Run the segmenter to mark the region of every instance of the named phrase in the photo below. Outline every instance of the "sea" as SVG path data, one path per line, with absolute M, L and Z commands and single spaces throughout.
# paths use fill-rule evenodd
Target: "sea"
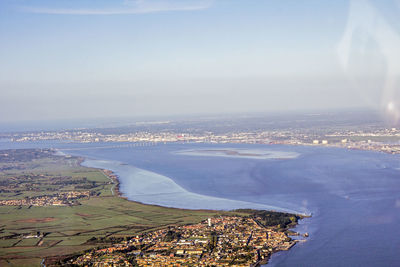
M 56 148 L 62 153 L 85 157 L 84 165 L 93 167 L 110 169 L 119 176 L 121 193 L 130 200 L 171 207 L 198 209 L 217 209 L 230 210 L 240 208 L 264 209 L 302 214 L 312 216 L 302 220 L 294 230 L 300 233 L 308 233 L 309 237 L 295 245 L 292 249 L 274 254 L 267 266 L 400 266 L 400 156 L 376 152 L 327 147 L 248 144 L 214 144 L 176 143 L 172 144 L 134 143 L 97 143 L 33 142 L 18 143 L 2 139 L 0 143 L 0 149 L 13 148 Z

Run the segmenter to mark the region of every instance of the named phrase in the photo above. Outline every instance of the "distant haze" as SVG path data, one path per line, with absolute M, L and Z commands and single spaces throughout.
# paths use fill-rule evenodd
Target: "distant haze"
M 307 109 L 379 108 L 394 120 L 400 119 L 400 38 L 399 1 L 301 1 L 200 1 L 179 1 L 175 0 L 157 1 L 95 1 L 5 0 L 0 2 L 0 122 L 130 116 L 155 116 L 160 115 L 287 111 Z

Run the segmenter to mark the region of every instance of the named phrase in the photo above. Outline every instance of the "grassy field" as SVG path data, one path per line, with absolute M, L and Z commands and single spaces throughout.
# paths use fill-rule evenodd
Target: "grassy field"
M 167 225 L 197 223 L 208 217 L 228 212 L 212 211 L 183 210 L 136 203 L 117 196 L 112 196 L 110 179 L 100 170 L 79 166 L 79 158 L 68 158 L 50 155 L 31 159 L 25 157 L 21 160 L 8 160 L 0 157 L 0 181 L 8 181 L 14 178 L 13 189 L 7 192 L 5 185 L 0 193 L 0 199 L 13 199 L 50 194 L 60 191 L 78 190 L 76 185 L 89 184 L 93 185 L 91 189 L 97 193 L 89 198 L 79 199 L 80 205 L 64 206 L 0 206 L 0 266 L 40 266 L 41 260 L 45 257 L 75 253 L 98 246 L 110 244 L 112 238 L 126 237 L 163 227 Z M 53 181 L 60 181 L 59 179 L 81 181 L 81 183 L 61 185 Z M 101 242 L 86 242 L 93 237 L 103 238 Z

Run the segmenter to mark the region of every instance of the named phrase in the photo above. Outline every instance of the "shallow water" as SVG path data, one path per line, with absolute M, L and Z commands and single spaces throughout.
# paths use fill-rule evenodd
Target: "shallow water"
M 190 192 L 181 187 L 168 177 L 152 172 L 134 167 L 130 165 L 122 164 L 121 162 L 98 160 L 87 160 L 82 164 L 85 166 L 111 170 L 118 175 L 120 183 L 120 192 L 126 197 L 131 200 L 137 201 L 148 204 L 152 204 L 178 208 L 197 209 L 206 209 L 229 210 L 236 208 L 250 208 L 274 210 L 288 212 L 296 212 L 294 211 L 268 205 L 208 196 Z

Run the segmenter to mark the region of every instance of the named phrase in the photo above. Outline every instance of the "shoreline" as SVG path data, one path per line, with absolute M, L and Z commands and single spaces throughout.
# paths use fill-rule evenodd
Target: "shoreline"
M 50 159 L 49 168 L 53 168 L 53 162 L 59 166 L 66 166 L 71 173 L 82 173 L 81 180 L 86 181 L 87 177 L 99 182 L 101 187 L 93 190 L 102 192 L 86 199 L 82 204 L 72 207 L 74 216 L 83 220 L 88 227 L 97 221 L 96 214 L 101 214 L 102 218 L 110 221 L 102 225 L 98 225 L 94 228 L 98 233 L 84 243 L 74 237 L 79 245 L 95 246 L 97 243 L 106 244 L 111 252 L 115 246 L 126 245 L 126 252 L 137 248 L 133 243 L 135 239 L 130 232 L 127 237 L 124 231 L 135 231 L 142 236 L 155 235 L 161 231 L 167 232 L 172 229 L 185 232 L 192 236 L 191 227 L 200 227 L 204 232 L 201 236 L 207 236 L 210 231 L 216 239 L 207 240 L 208 244 L 216 244 L 214 240 L 228 238 L 235 243 L 235 247 L 240 248 L 243 241 L 250 247 L 242 253 L 252 257 L 251 263 L 255 266 L 266 263 L 270 256 L 279 251 L 288 250 L 297 243 L 288 230 L 296 226 L 304 216 L 297 213 L 278 212 L 270 209 L 249 207 L 245 210 L 233 204 L 241 202 L 230 202 L 226 209 L 221 209 L 217 206 L 211 209 L 206 208 L 198 209 L 178 208 L 131 200 L 124 196 L 124 191 L 119 188 L 125 186 L 124 181 L 130 180 L 131 176 L 126 176 L 127 172 L 135 170 L 134 175 L 139 175 L 139 184 L 143 183 L 150 193 L 152 188 L 148 186 L 147 180 L 155 177 L 157 184 L 159 176 L 140 177 L 141 171 L 137 171 L 129 165 L 114 161 L 106 165 L 107 161 L 96 160 L 104 165 L 87 164 L 87 160 L 94 162 L 92 157 L 80 156 L 72 153 L 67 155 L 53 148 Z M 185 253 L 184 261 L 197 260 L 192 257 L 192 250 L 201 249 L 204 256 L 203 260 L 211 262 L 218 259 L 208 253 L 217 252 L 213 249 L 218 245 L 205 246 L 193 243 L 190 251 Z M 48 265 L 55 261 L 70 260 L 73 254 L 54 256 L 50 255 L 45 257 L 44 265 Z M 135 214 L 134 217 L 149 221 L 142 225 L 137 225 L 137 219 L 132 219 L 132 209 L 142 210 L 146 212 Z M 225 254 L 239 260 L 242 255 L 228 250 Z M 105 239 L 110 235 L 104 236 L 102 230 L 115 228 L 115 231 L 107 230 L 115 236 Z M 151 250 L 144 249 L 145 256 L 137 256 L 138 261 L 150 256 Z M 163 216 L 163 220 L 159 220 L 146 210 L 154 210 L 154 213 Z M 179 237 L 169 247 L 174 249 L 179 242 L 183 238 Z M 131 224 L 125 230 L 123 226 L 126 220 L 131 220 Z M 218 251 L 225 251 L 225 246 L 221 243 L 218 247 Z M 50 211 L 64 213 L 61 209 L 51 209 L 43 208 Z M 95 206 L 105 210 L 100 212 L 96 209 L 92 210 L 90 206 Z M 174 259 L 179 259 L 181 255 L 176 249 Z M 83 233 L 85 229 L 78 228 L 77 236 Z M 158 242 L 164 241 L 163 237 L 152 240 Z M 95 254 L 98 248 L 94 247 L 89 249 Z M 82 255 L 85 251 L 77 251 L 75 255 Z M 211 229 L 210 219 L 214 222 Z M 124 243 L 122 238 L 131 243 Z M 228 228 L 221 228 L 224 224 Z M 130 190 L 130 186 L 124 188 Z M 111 253 L 111 257 L 117 256 Z M 138 183 L 137 179 L 134 184 Z
M 337 142 L 333 143 L 322 144 L 322 143 L 315 144 L 311 142 L 298 141 L 278 140 L 272 140 L 268 142 L 224 142 L 214 142 L 216 143 L 208 142 L 184 142 L 187 144 L 208 144 L 212 145 L 217 144 L 231 144 L 235 145 L 239 144 L 250 145 L 256 144 L 261 145 L 278 145 L 297 146 L 314 147 L 337 148 L 348 150 L 366 151 L 382 153 L 389 154 L 393 155 L 400 154 L 400 149 L 391 148 L 392 145 L 396 147 L 399 145 L 395 143 L 381 142 L 374 142 L 370 145 L 366 146 L 365 144 L 370 144 L 368 143 L 360 143 L 362 144 L 356 142 L 342 143 Z M 127 146 L 138 145 L 142 144 L 145 145 L 152 144 L 150 145 L 163 144 L 182 144 L 184 141 L 148 141 L 144 142 L 132 141 L 102 141 L 99 143 L 121 143 Z M 41 141 L 53 141 L 57 142 L 59 141 L 63 141 L 71 143 L 83 144 L 88 143 L 98 143 L 94 141 L 90 142 L 83 142 L 78 140 L 58 139 L 47 139 Z M 33 142 L 36 140 L 17 140 L 9 139 L 5 138 L 6 142 L 17 143 L 24 143 Z M 97 148 L 110 148 L 107 146 L 102 147 Z
M 220 211 L 217 209 L 192 209 L 186 208 L 172 207 L 154 204 L 146 203 L 134 200 L 127 199 L 129 198 L 125 196 L 124 196 L 122 192 L 118 189 L 120 189 L 120 185 L 119 176 L 113 171 L 109 169 L 105 169 L 93 167 L 88 168 L 92 168 L 100 170 L 105 176 L 111 180 L 114 185 L 115 194 L 112 195 L 115 196 L 134 202 L 146 205 L 151 205 L 158 206 L 166 208 L 182 209 L 187 210 L 194 210 L 215 211 Z M 306 218 L 311 218 L 312 216 L 312 212 L 311 214 L 307 214 L 295 212 L 290 212 L 275 210 L 269 209 L 265 211 L 287 213 L 299 216 L 303 219 Z M 227 210 L 228 211 L 234 211 L 237 209 L 233 208 L 235 209 Z M 293 233 L 297 233 L 298 236 L 302 235 L 298 233 L 293 231 Z M 88 167 L 88 166 L 80 165 L 84 167 Z
M 314 218 L 301 220 L 299 226 L 295 229 L 299 229 L 299 232 L 303 233 L 310 230 L 311 236 L 306 245 L 301 243 L 295 248 L 290 250 L 290 253 L 274 253 L 270 261 L 269 265 L 273 266 L 281 264 L 281 262 L 288 262 L 292 264 L 302 258 L 303 258 L 305 263 L 312 263 L 312 260 L 316 259 L 317 260 L 330 259 L 334 257 L 328 250 L 333 246 L 327 243 L 327 247 L 324 251 L 323 256 L 310 254 L 307 258 L 302 256 L 311 251 L 320 244 L 321 238 L 325 240 L 332 232 L 323 232 L 324 229 L 322 228 L 320 222 L 325 223 L 334 230 L 336 230 L 338 240 L 347 240 L 346 235 L 356 242 L 358 243 L 363 238 L 356 234 L 353 235 L 351 231 L 347 231 L 345 222 L 347 216 L 352 215 L 354 205 L 360 203 L 362 208 L 366 208 L 370 201 L 374 201 L 374 203 L 385 204 L 389 203 L 390 204 L 397 203 L 395 199 L 389 195 L 387 196 L 382 193 L 373 191 L 368 191 L 364 195 L 362 191 L 358 192 L 350 199 L 345 199 L 339 195 L 333 195 L 328 200 L 321 195 L 321 200 L 326 201 L 322 203 L 321 208 L 326 207 L 326 204 L 332 204 L 332 209 L 327 211 L 325 215 L 316 210 L 316 214 L 312 214 Z M 376 164 L 371 167 L 371 170 L 382 169 L 379 173 L 386 172 L 382 174 L 389 173 L 382 178 L 390 178 L 389 174 L 392 174 L 392 171 L 398 173 L 398 162 L 394 165 L 390 162 L 395 161 L 385 162 L 388 157 L 381 157 L 378 155 L 372 155 L 372 153 L 365 156 L 366 163 L 373 159 Z M 378 234 L 375 235 L 372 233 L 370 240 L 379 241 L 371 247 L 375 248 L 382 245 L 383 245 L 382 239 L 378 239 Z M 383 234 L 387 234 L 387 240 L 392 240 L 390 236 L 391 236 L 388 230 L 393 230 L 392 226 L 395 226 L 395 222 L 387 225 L 389 229 L 382 232 Z M 338 217 L 336 221 L 330 220 L 333 215 L 339 211 L 343 211 L 343 218 Z M 341 253 L 345 256 L 344 262 L 350 258 L 351 254 L 346 252 L 345 248 L 340 248 Z M 389 252 L 383 252 L 381 256 L 385 256 L 393 257 L 393 259 L 398 259 L 398 257 Z M 107 196 L 110 196 L 110 184 L 107 184 L 103 192 L 106 192 Z M 91 155 L 95 157 L 103 155 L 102 153 L 85 152 L 85 154 Z M 376 261 L 366 253 L 366 257 L 370 262 L 374 263 L 383 258 L 381 257 Z M 110 181 L 97 171 L 99 176 L 102 180 L 102 181 L 107 183 Z M 365 215 L 361 209 L 354 209 L 354 211 L 360 211 L 354 214 L 358 216 Z M 375 212 L 371 209 L 371 215 L 380 215 L 379 211 Z M 360 244 L 360 249 L 364 249 L 368 246 Z M 102 200 L 105 201 L 114 199 L 116 198 L 111 197 Z M 350 154 L 348 160 L 353 160 L 358 159 L 357 157 L 353 159 Z M 261 200 L 267 203 L 269 202 L 268 197 L 265 197 L 265 201 Z M 163 169 L 154 167 L 155 171 L 159 169 L 161 173 Z M 134 164 L 137 161 L 131 160 L 129 161 Z M 376 206 L 380 209 L 384 208 L 384 206 Z M 323 229 L 320 231 L 314 231 L 319 228 Z M 386 214 L 392 216 L 393 212 Z M 123 190 L 124 185 L 122 182 L 121 186 Z M 379 227 L 375 227 L 371 229 L 379 229 Z M 257 196 L 252 198 L 256 201 Z M 307 226 L 302 228 L 301 224 Z M 363 157 L 365 154 L 358 154 Z M 336 153 L 336 151 L 332 151 L 332 153 Z M 342 158 L 338 158 L 341 162 Z M 343 221 L 343 225 L 339 223 Z M 153 169 L 153 166 L 148 167 Z M 360 197 L 365 196 L 365 199 Z M 364 226 L 362 229 L 367 229 Z M 296 190 L 295 187 L 292 191 Z M 139 166 L 145 166 L 144 164 Z M 131 199 L 129 202 L 133 202 Z M 295 239 L 298 237 L 292 237 Z M 383 262 L 387 262 L 384 259 Z M 347 159 L 347 155 L 346 158 L 342 159 Z
M 153 204 L 146 203 L 129 199 L 121 193 L 119 189 L 120 187 L 119 176 L 112 171 L 112 170 L 93 167 L 88 167 L 96 169 L 100 170 L 105 176 L 111 180 L 114 185 L 115 194 L 112 195 L 133 202 L 145 205 L 157 206 L 165 208 L 168 208 L 184 210 L 210 211 L 225 211 L 225 210 L 211 209 L 191 209 L 187 208 L 171 207 L 161 205 Z M 287 213 L 299 216 L 303 219 L 312 217 L 312 213 L 310 214 L 296 213 L 279 211 L 275 210 L 264 210 L 267 211 L 283 213 Z M 292 236 L 304 236 L 301 233 L 291 230 L 299 224 L 297 224 L 292 227 L 291 227 L 286 230 L 292 231 Z M 230 210 L 226 210 L 227 211 L 234 211 L 237 209 L 232 209 Z M 88 166 L 81 165 L 81 166 L 86 167 Z
M 113 196 L 115 195 L 120 196 L 121 196 L 119 190 L 119 181 L 117 175 L 114 174 L 111 170 L 105 169 L 101 169 L 102 173 L 108 178 L 109 178 L 111 182 L 113 185 L 110 189 Z
M 199 194 L 188 191 L 177 184 L 169 177 L 153 172 L 138 168 L 134 166 L 116 161 L 87 158 L 78 156 L 84 159 L 81 166 L 103 170 L 105 169 L 114 175 L 117 183 L 119 196 L 134 202 L 159 206 L 164 207 L 194 210 L 217 210 L 226 211 L 238 209 L 250 209 L 263 210 L 293 214 L 306 217 L 312 215 L 307 210 L 303 212 L 268 204 L 264 204 L 223 198 Z M 125 183 L 125 188 L 131 189 L 125 193 L 120 182 Z M 121 175 L 125 176 L 125 179 L 121 181 Z
M 296 223 L 292 223 L 288 225 L 288 227 L 283 230 L 287 235 L 289 239 L 290 245 L 284 249 L 279 249 L 272 252 L 265 258 L 256 262 L 256 263 L 249 265 L 255 267 L 266 266 L 269 264 L 271 257 L 280 252 L 281 253 L 288 251 L 292 248 L 298 243 L 307 241 L 307 239 L 294 239 L 293 236 L 301 236 L 305 238 L 309 237 L 308 233 L 295 232 L 295 229 L 299 224 L 301 220 L 312 217 L 312 214 L 289 213 L 300 217 Z M 161 205 L 146 203 L 134 200 L 130 200 L 128 197 L 124 196 L 120 189 L 120 176 L 112 170 L 104 168 L 92 167 L 83 165 L 81 164 L 88 160 L 84 157 L 78 156 L 81 160 L 79 163 L 80 166 L 98 169 L 108 178 L 112 181 L 115 192 L 116 193 L 111 196 L 120 198 L 145 205 L 156 206 L 165 208 L 169 208 L 183 210 L 211 211 L 222 211 L 217 209 L 193 209 L 174 207 L 170 207 Z M 280 212 L 282 211 L 270 210 L 260 210 L 256 209 L 254 210 L 263 211 Z M 234 212 L 238 209 L 232 209 L 228 212 Z

